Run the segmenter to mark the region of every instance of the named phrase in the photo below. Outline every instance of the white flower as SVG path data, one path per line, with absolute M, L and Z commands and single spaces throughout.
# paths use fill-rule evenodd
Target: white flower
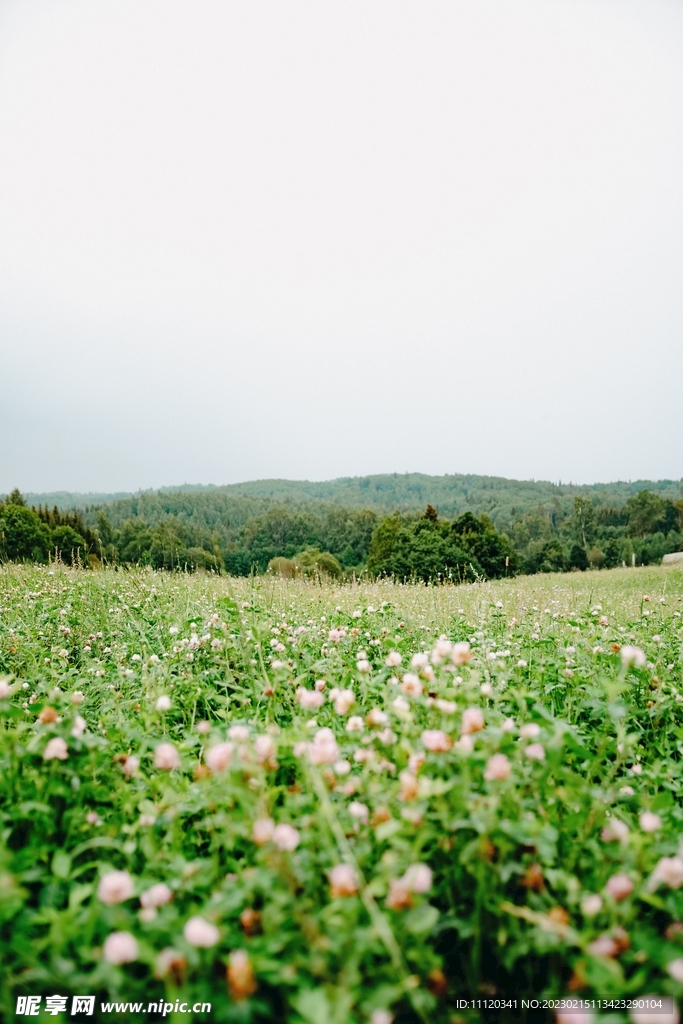
M 683 984 L 683 958 L 677 958 L 667 964 L 666 969 L 669 975 L 676 981 Z
M 104 903 L 108 905 L 114 905 L 125 901 L 132 897 L 134 890 L 134 883 L 132 878 L 128 871 L 122 870 L 114 870 L 103 876 L 100 881 L 97 894 L 99 899 Z
M 400 653 L 396 651 L 392 650 L 387 656 L 385 663 L 388 667 L 394 668 L 399 666 L 402 662 L 402 657 Z
M 125 775 L 130 777 L 139 769 L 140 763 L 139 758 L 131 754 L 130 756 L 126 757 L 122 764 L 122 770 Z
M 401 685 L 401 690 L 410 697 L 417 697 L 421 695 L 423 691 L 423 687 L 417 675 L 410 673 L 405 673 Z
M 369 662 L 365 659 L 361 659 L 357 661 L 357 670 L 362 673 L 369 673 L 371 670 L 371 666 Z
M 537 743 L 538 744 L 532 744 L 525 748 L 524 753 L 529 759 L 534 760 L 543 761 L 545 758 L 545 750 L 543 746 Z
M 300 839 L 299 832 L 291 824 L 283 823 L 276 826 L 273 831 L 272 840 L 276 847 L 283 852 L 292 852 L 298 846 Z
M 605 887 L 605 891 L 617 902 L 621 901 L 631 894 L 634 888 L 632 880 L 626 875 L 622 873 L 617 873 L 609 878 Z
M 247 726 L 241 725 L 234 725 L 229 728 L 228 735 L 231 739 L 237 742 L 243 742 L 247 740 L 249 736 L 249 730 Z
M 71 696 L 71 702 L 75 704 L 79 704 L 83 703 L 84 699 L 84 695 L 82 691 L 74 691 Z
M 393 1024 L 394 1016 L 388 1009 L 378 1008 L 371 1013 L 370 1024 Z
M 522 668 L 526 668 L 527 664 L 526 660 L 523 659 L 519 659 L 517 663 L 517 667 Z
M 406 871 L 403 877 L 403 881 L 411 892 L 418 894 L 423 894 L 429 891 L 432 886 L 432 870 L 425 864 L 418 863 L 410 866 Z
M 318 730 L 315 734 L 313 742 L 308 745 L 309 756 L 311 763 L 318 765 L 327 763 L 332 764 L 339 760 L 339 750 L 332 730 L 328 728 L 324 728 Z
M 488 760 L 484 776 L 487 781 L 505 780 L 509 777 L 511 770 L 511 765 L 507 756 L 501 753 L 496 753 Z
M 599 894 L 590 894 L 584 898 L 581 904 L 581 910 L 584 917 L 591 918 L 597 915 L 600 911 L 602 907 L 602 899 Z
M 164 712 L 169 711 L 171 707 L 171 698 L 166 695 L 162 695 L 157 699 L 155 707 L 157 711 Z
M 650 812 L 643 812 L 640 816 L 639 821 L 641 830 L 647 833 L 652 833 L 658 831 L 661 827 L 662 823 L 661 819 L 657 814 Z
M 180 756 L 175 746 L 169 743 L 161 743 L 156 748 L 154 754 L 154 763 L 157 768 L 168 771 L 179 768 L 181 764 Z
M 212 947 L 218 943 L 220 936 L 218 928 L 201 916 L 194 916 L 186 922 L 183 932 L 186 941 L 191 945 L 201 948 L 208 948 Z
M 601 837 L 604 842 L 609 842 L 618 841 L 623 843 L 627 840 L 629 833 L 629 828 L 624 822 L 617 818 L 612 818 L 605 826 L 602 830 Z
M 361 732 L 364 730 L 364 723 L 362 717 L 358 716 L 353 716 L 349 718 L 346 727 L 346 732 L 354 732 L 356 731 Z
M 321 707 L 324 702 L 324 695 L 317 690 L 308 690 L 300 686 L 296 692 L 296 697 L 302 708 L 307 709 L 313 709 Z
M 510 733 L 516 730 L 516 724 L 514 718 L 507 718 L 503 723 L 501 727 L 502 731 L 506 733 Z
M 333 763 L 333 768 L 335 772 L 338 776 L 345 776 L 350 773 L 352 766 L 348 760 L 341 760 Z
M 261 763 L 271 761 L 274 756 L 276 747 L 273 738 L 269 735 L 263 734 L 256 737 L 254 744 L 254 749 L 257 759 Z
M 470 734 L 466 734 L 461 736 L 459 740 L 455 744 L 453 748 L 464 754 L 468 754 L 472 752 L 474 748 L 473 741 Z
M 43 759 L 48 760 L 55 759 L 66 760 L 68 756 L 68 752 L 67 745 L 64 739 L 60 737 L 54 737 L 48 741 L 43 754 Z
M 424 730 L 421 735 L 421 740 L 426 749 L 433 752 L 446 752 L 450 750 L 453 744 L 451 737 L 442 730 Z
M 74 725 L 71 731 L 71 735 L 76 738 L 80 738 L 87 727 L 87 723 L 80 715 L 76 715 L 74 721 Z
M 421 670 L 427 667 L 429 660 L 428 655 L 423 652 L 419 652 L 412 656 L 411 663 L 411 667 Z
M 233 744 L 228 742 L 224 742 L 215 745 L 210 748 L 206 755 L 206 766 L 213 772 L 225 770 L 229 766 L 234 750 Z
M 392 701 L 392 707 L 398 712 L 407 712 L 410 710 L 410 706 L 407 701 L 403 697 L 399 696 Z
M 332 898 L 339 898 L 352 896 L 357 894 L 358 890 L 358 883 L 355 871 L 351 866 L 344 864 L 338 864 L 331 869 L 329 874 Z
M 135 938 L 130 932 L 125 931 L 111 932 L 103 944 L 103 955 L 105 960 L 114 965 L 120 965 L 135 961 L 138 956 L 138 944 Z
M 352 690 L 338 690 L 336 688 L 330 691 L 329 697 L 334 703 L 336 713 L 340 715 L 346 715 L 355 702 L 355 696 Z
M 624 645 L 621 649 L 621 657 L 622 663 L 626 666 L 632 666 L 638 668 L 643 667 L 646 663 L 646 657 L 643 651 L 638 647 L 631 645 Z
M 0 699 L 5 699 L 9 697 L 11 693 L 11 687 L 8 680 L 0 677 Z
M 360 820 L 363 824 L 367 824 L 369 819 L 369 808 L 364 804 L 357 801 L 352 801 L 349 805 L 349 812 L 351 816 Z
M 619 789 L 619 793 L 624 796 L 628 796 L 629 797 L 635 794 L 634 788 L 629 785 L 624 785 Z
M 252 828 L 252 836 L 254 841 L 258 846 L 263 845 L 271 840 L 274 832 L 275 824 L 273 820 L 269 818 L 262 818 L 255 821 Z
M 378 708 L 372 708 L 366 717 L 366 721 L 370 726 L 377 727 L 383 726 L 387 724 L 389 720 L 387 714 Z
M 143 908 L 156 908 L 166 904 L 172 899 L 172 892 L 168 886 L 164 883 L 157 883 L 141 893 L 140 898 L 140 902 Z
M 483 712 L 480 708 L 472 707 L 465 710 L 462 717 L 461 731 L 464 735 L 473 733 L 482 730 L 485 724 Z
M 660 884 L 665 884 L 673 889 L 679 889 L 683 884 L 683 860 L 679 857 L 676 856 L 672 857 L 662 857 L 657 864 L 652 874 L 650 881 L 650 887 L 655 888 Z
M 491 684 L 486 682 L 480 685 L 480 690 L 481 694 L 488 698 L 493 697 L 493 688 Z
M 541 729 L 537 723 L 525 723 L 520 730 L 520 737 L 523 739 L 533 739 L 540 735 Z

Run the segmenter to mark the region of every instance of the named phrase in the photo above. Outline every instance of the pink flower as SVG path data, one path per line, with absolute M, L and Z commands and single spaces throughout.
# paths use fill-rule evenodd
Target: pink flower
M 506 733 L 510 733 L 514 731 L 516 727 L 516 724 L 514 718 L 507 718 L 503 723 L 501 727 L 502 731 Z
M 400 786 L 399 796 L 402 801 L 409 801 L 416 798 L 418 794 L 418 780 L 410 771 L 402 771 L 399 776 Z
M 540 735 L 541 730 L 539 725 L 536 723 L 525 723 L 520 730 L 520 737 L 524 739 L 533 739 Z
M 543 761 L 545 758 L 545 750 L 542 744 L 532 744 L 525 748 L 524 753 L 529 759 L 534 760 Z
M 412 656 L 411 663 L 411 667 L 421 670 L 427 667 L 429 660 L 428 655 L 423 652 L 419 652 Z
M 369 673 L 371 670 L 371 666 L 368 660 L 364 659 L 359 659 L 357 662 L 357 670 L 362 673 Z
M 505 780 L 509 777 L 511 770 L 511 765 L 509 760 L 506 755 L 499 753 L 494 755 L 488 760 L 484 776 L 487 781 L 501 781 Z
M 210 748 L 206 755 L 206 762 L 207 766 L 212 772 L 216 772 L 224 770 L 229 766 L 234 750 L 233 744 L 228 742 L 224 742 L 215 745 Z
M 683 958 L 677 958 L 667 964 L 666 969 L 668 974 L 676 981 L 683 984 Z
M 451 660 L 454 665 L 461 666 L 472 660 L 472 654 L 470 648 L 470 644 L 467 642 L 458 642 L 453 645 L 451 652 Z
M 629 833 L 629 828 L 624 822 L 617 818 L 613 818 L 606 824 L 601 833 L 601 837 L 604 842 L 618 841 L 623 843 L 627 840 Z
M 432 886 L 432 870 L 425 864 L 418 863 L 410 866 L 406 871 L 403 877 L 403 880 L 410 891 L 419 894 L 423 894 L 429 891 Z
M 650 812 L 643 812 L 640 816 L 639 821 L 641 830 L 647 833 L 652 833 L 658 831 L 661 827 L 662 823 L 661 819 L 657 814 Z
M 382 1008 L 378 1008 L 371 1013 L 370 1024 L 393 1024 L 394 1016 L 389 1010 Z
M 329 694 L 330 698 L 334 703 L 336 713 L 340 715 L 346 715 L 355 702 L 355 696 L 352 690 L 339 690 L 335 687 Z
M 470 707 L 463 712 L 461 730 L 463 735 L 471 734 L 479 731 L 483 729 L 485 724 L 482 709 L 475 707 Z
M 296 697 L 302 708 L 307 709 L 315 709 L 321 707 L 324 702 L 324 694 L 316 690 L 308 690 L 300 686 L 296 692 Z
M 254 744 L 254 749 L 259 763 L 272 763 L 275 753 L 275 743 L 272 737 L 266 734 L 263 734 L 256 737 Z
M 263 818 L 255 821 L 252 828 L 252 834 L 254 842 L 260 846 L 268 842 L 272 839 L 275 826 L 274 821 L 270 818 Z
M 424 764 L 426 759 L 426 755 L 424 751 L 419 751 L 410 755 L 408 761 L 408 770 L 415 775 L 418 774 Z
M 313 742 L 308 745 L 309 756 L 311 763 L 318 765 L 321 764 L 332 764 L 339 760 L 339 749 L 332 730 L 328 728 L 323 728 L 316 732 Z
M 585 918 L 591 918 L 598 914 L 602 907 L 602 898 L 597 894 L 590 894 L 584 898 L 581 904 L 581 911 Z
M 170 743 L 161 743 L 156 748 L 154 754 L 154 763 L 156 768 L 163 770 L 171 770 L 180 768 L 181 764 L 180 757 L 178 751 L 174 745 Z
M 164 883 L 158 883 L 145 890 L 140 896 L 140 902 L 143 908 L 156 908 L 166 904 L 172 899 L 172 893 L 169 887 Z
M 618 873 L 610 877 L 605 887 L 605 891 L 618 903 L 630 895 L 634 888 L 632 880 L 626 875 L 622 873 Z
M 673 889 L 679 889 L 683 884 L 683 860 L 676 856 L 672 857 L 662 857 L 657 864 L 651 877 L 650 885 L 654 888 L 663 883 Z
M 249 730 L 247 726 L 241 725 L 235 725 L 229 728 L 228 733 L 229 737 L 236 742 L 245 742 L 249 737 Z
M 407 695 L 411 697 L 420 697 L 423 691 L 423 687 L 418 677 L 412 673 L 405 673 L 401 685 L 401 690 Z
M 140 765 L 139 757 L 132 755 L 126 757 L 122 764 L 122 770 L 125 775 L 129 777 L 133 775 L 139 769 Z
M 450 736 L 441 730 L 424 730 L 421 735 L 421 740 L 426 749 L 433 752 L 446 752 L 450 750 L 453 742 Z
M 108 873 L 101 878 L 98 888 L 98 898 L 104 903 L 108 905 L 114 905 L 125 901 L 132 897 L 134 890 L 134 884 L 133 879 L 127 870 L 115 870 Z
M 275 826 L 272 835 L 272 840 L 276 847 L 283 852 L 291 852 L 295 850 L 299 843 L 300 839 L 299 832 L 291 824 L 283 823 Z
M 466 734 L 461 736 L 459 740 L 455 744 L 453 748 L 464 754 L 468 754 L 472 752 L 474 748 L 474 744 L 470 735 Z
M 346 864 L 338 864 L 331 869 L 329 874 L 331 890 L 331 898 L 337 898 L 348 897 L 356 895 L 358 891 L 358 883 L 355 871 L 352 867 Z
M 364 722 L 362 717 L 358 716 L 351 716 L 348 721 L 346 727 L 346 732 L 362 732 L 364 729 Z
M 191 945 L 201 948 L 210 948 L 218 943 L 220 936 L 218 928 L 201 916 L 193 916 L 186 923 L 183 932 L 186 941 Z
M 612 958 L 616 956 L 619 951 L 619 945 L 613 938 L 608 935 L 602 935 L 588 945 L 587 949 L 590 954 L 595 956 Z
M 103 955 L 105 960 L 114 965 L 120 965 L 135 961 L 138 956 L 138 944 L 132 933 L 125 931 L 111 932 L 105 941 L 103 948 Z
M 388 667 L 394 668 L 399 666 L 402 662 L 402 657 L 400 653 L 396 651 L 392 650 L 387 656 L 385 663 Z
M 387 714 L 378 708 L 372 708 L 366 717 L 367 724 L 373 727 L 380 727 L 386 725 L 389 720 Z
M 619 790 L 620 795 L 631 797 L 635 794 L 634 788 L 629 785 L 624 785 Z
M 68 756 L 68 752 L 67 745 L 64 739 L 60 737 L 54 737 L 48 741 L 43 754 L 45 760 L 57 759 L 62 760 L 66 760 Z
M 74 725 L 71 731 L 71 735 L 75 738 L 80 738 L 87 728 L 87 724 L 84 718 L 77 714 L 74 719 Z

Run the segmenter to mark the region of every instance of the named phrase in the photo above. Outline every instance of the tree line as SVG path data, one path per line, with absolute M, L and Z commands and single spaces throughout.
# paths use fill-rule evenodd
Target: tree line
M 683 500 L 665 497 L 643 488 L 620 505 L 600 505 L 590 497 L 576 494 L 569 505 L 558 500 L 522 509 L 513 506 L 495 521 L 486 511 L 470 510 L 450 518 L 441 516 L 430 503 L 424 512 L 403 509 L 389 514 L 370 509 L 340 507 L 323 502 L 287 503 L 265 497 L 231 496 L 211 492 L 152 495 L 78 511 L 29 505 L 17 489 L 0 502 L 0 559 L 44 562 L 54 557 L 71 564 L 149 565 L 155 568 L 225 572 L 235 575 L 272 571 L 291 576 L 320 573 L 338 577 L 362 574 L 429 581 L 486 579 L 522 573 L 595 569 L 660 562 L 663 554 L 683 548 Z

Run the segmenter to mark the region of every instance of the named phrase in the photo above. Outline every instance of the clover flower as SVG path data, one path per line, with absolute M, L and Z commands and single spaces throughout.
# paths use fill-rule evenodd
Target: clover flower
M 135 961 L 138 957 L 139 949 L 137 941 L 133 935 L 127 931 L 111 932 L 103 944 L 103 955 L 105 960 L 114 965 L 121 965 Z

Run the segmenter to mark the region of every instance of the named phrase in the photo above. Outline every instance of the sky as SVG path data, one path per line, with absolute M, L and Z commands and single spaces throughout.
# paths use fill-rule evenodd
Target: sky
M 472 473 L 578 482 L 683 477 L 683 11 L 681 0 L 358 0 L 273 3 L 199 0 L 0 0 L 0 491 L 117 491 L 193 482 L 218 484 L 270 477 L 320 479 L 387 472 Z

